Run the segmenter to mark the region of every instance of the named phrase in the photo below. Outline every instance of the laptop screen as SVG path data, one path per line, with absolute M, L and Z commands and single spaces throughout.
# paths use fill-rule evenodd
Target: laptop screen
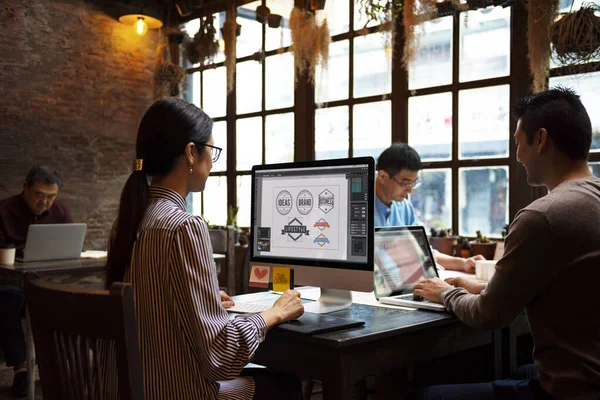
M 376 229 L 374 241 L 375 253 L 374 284 L 376 298 L 411 293 L 415 283 L 424 278 L 438 277 L 437 272 L 424 228 L 419 226 L 409 227 L 388 227 Z

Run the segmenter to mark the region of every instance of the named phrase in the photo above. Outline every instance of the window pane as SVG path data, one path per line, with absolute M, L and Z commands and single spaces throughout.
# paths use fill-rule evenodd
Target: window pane
M 248 56 L 262 50 L 262 24 L 256 21 L 255 17 L 256 15 L 255 11 L 258 6 L 261 5 L 261 1 L 256 1 L 237 8 L 237 22 L 241 27 L 241 34 L 237 37 L 236 48 L 236 54 L 237 58 Z
M 592 172 L 596 177 L 600 177 L 600 162 L 597 162 L 593 163 L 589 163 L 590 170 L 592 171 Z
M 250 170 L 253 165 L 258 165 L 262 163 L 262 118 L 260 117 L 241 119 L 237 121 L 236 130 L 236 170 Z
M 491 167 L 489 168 L 460 168 L 459 173 L 459 215 L 460 235 L 475 236 L 477 230 L 481 230 L 483 235 L 500 237 L 503 227 L 508 221 L 508 167 Z
M 419 36 L 419 41 L 418 50 L 415 56 L 415 61 L 409 65 L 409 89 L 414 89 L 444 85 L 452 83 L 452 45 L 453 25 L 452 16 L 438 18 L 420 25 L 415 28 L 416 32 Z M 400 61 L 402 55 L 396 55 L 398 62 Z
M 236 68 L 236 83 L 237 97 L 236 106 L 237 114 L 242 114 L 251 112 L 260 111 L 262 107 L 262 67 L 259 62 L 251 60 L 246 62 L 238 63 Z
M 191 84 L 191 102 L 198 107 L 202 109 L 201 98 L 201 72 L 194 72 L 191 76 L 191 81 L 188 77 L 188 84 Z
M 459 70 L 461 82 L 490 78 L 506 76 L 510 73 L 510 28 L 511 8 L 495 7 L 476 11 L 461 13 L 460 36 L 460 65 Z
M 450 159 L 452 150 L 452 92 L 438 94 L 412 97 L 409 98 L 409 143 L 419 154 L 422 160 L 426 161 Z
M 315 160 L 338 158 L 347 158 L 349 154 L 348 150 L 349 140 L 349 130 L 348 126 L 349 118 L 349 111 L 347 106 L 319 109 L 315 111 Z
M 580 96 L 581 100 L 587 111 L 591 120 L 592 126 L 592 140 L 591 151 L 596 151 L 600 150 L 600 112 L 597 105 L 600 104 L 600 72 L 594 72 L 594 73 L 556 77 L 549 80 L 550 87 L 561 85 L 569 87 L 576 91 Z
M 267 116 L 265 122 L 265 163 L 289 162 L 294 161 L 294 113 L 276 114 Z
M 348 99 L 349 93 L 349 39 L 343 41 L 331 43 L 329 47 L 329 57 L 328 68 L 323 71 L 319 68 L 317 68 L 315 80 L 315 103 L 324 103 L 330 101 Z
M 238 218 L 238 225 L 241 227 L 250 227 L 250 219 L 251 197 L 251 175 L 244 175 L 242 176 L 238 176 L 236 181 L 237 185 L 237 205 L 239 208 L 237 216 Z
M 213 123 L 213 129 L 212 133 L 214 142 L 214 145 L 222 148 L 218 161 L 214 163 L 211 172 L 219 172 L 226 171 L 227 167 L 227 121 L 221 121 Z
M 386 54 L 386 50 L 384 44 L 384 37 L 378 33 L 368 35 L 354 38 L 354 97 L 362 97 L 381 94 L 386 94 L 391 92 L 391 57 Z
M 353 115 L 353 157 L 366 156 L 372 156 L 376 159 L 381 152 L 391 145 L 391 101 L 384 101 L 373 103 L 361 104 L 354 106 Z
M 291 35 L 289 27 L 289 17 L 293 8 L 294 2 L 293 0 L 267 0 L 266 4 L 272 14 L 277 14 L 283 17 L 282 27 L 278 28 L 271 28 L 267 25 L 265 33 L 265 45 L 266 51 L 268 51 L 292 45 L 291 44 Z
M 203 195 L 204 209 L 204 219 L 212 225 L 216 225 L 225 226 L 227 219 L 227 178 L 223 176 L 217 177 L 208 177 Z
M 192 214 L 202 216 L 202 199 L 203 195 L 202 192 L 195 192 L 190 194 L 192 197 Z
M 349 31 L 349 0 L 336 0 L 334 1 L 326 1 L 325 6 L 325 13 L 326 15 L 331 36 L 344 33 Z
M 503 85 L 478 89 L 464 90 L 459 92 L 459 150 L 460 158 L 479 158 L 508 156 L 509 126 L 509 85 Z
M 410 196 L 410 200 L 419 218 L 429 232 L 429 228 L 444 229 L 452 228 L 452 192 L 451 169 L 425 169 L 420 172 L 419 177 L 422 184 L 419 188 L 415 189 Z
M 226 115 L 226 100 L 227 94 L 226 71 L 226 67 L 222 67 L 214 69 L 206 70 L 203 73 L 203 83 L 204 87 L 203 92 L 203 110 L 212 118 L 222 117 Z
M 265 59 L 266 77 L 266 109 L 271 109 L 289 107 L 294 106 L 294 61 L 292 53 L 287 53 L 270 56 Z

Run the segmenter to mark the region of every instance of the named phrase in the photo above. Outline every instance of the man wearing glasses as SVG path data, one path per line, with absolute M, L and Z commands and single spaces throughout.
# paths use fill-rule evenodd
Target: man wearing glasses
M 61 182 L 59 174 L 47 166 L 43 165 L 36 165 L 30 169 L 23 184 L 23 189 L 21 193 L 0 201 L 0 247 L 13 244 L 17 249 L 17 255 L 21 256 L 24 248 L 29 225 L 34 224 L 65 223 L 72 223 L 72 218 L 70 212 L 66 205 L 55 201 Z M 14 374 L 12 389 L 13 396 L 21 397 L 27 394 L 26 349 L 25 337 L 21 325 L 21 320 L 24 314 L 25 299 L 22 289 L 16 286 L 0 285 L 0 347 L 5 355 L 7 366 L 13 366 Z
M 407 198 L 410 193 L 420 185 L 418 173 L 422 168 L 420 156 L 413 148 L 404 143 L 394 143 L 380 155 L 377 164 L 378 173 L 375 186 L 376 195 L 375 226 L 413 226 L 422 224 L 416 215 L 413 207 Z M 435 262 L 447 269 L 463 271 L 471 273 L 475 272 L 475 261 L 484 259 L 480 254 L 466 259 L 447 255 L 434 251 Z

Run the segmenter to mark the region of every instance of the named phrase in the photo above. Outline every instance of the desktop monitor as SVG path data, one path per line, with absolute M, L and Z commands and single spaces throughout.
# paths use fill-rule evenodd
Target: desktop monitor
M 351 290 L 369 292 L 373 290 L 374 224 L 374 159 L 370 157 L 253 166 L 252 171 L 251 234 L 250 265 L 290 267 L 294 270 L 294 284 L 321 287 L 321 298 L 317 302 L 305 305 L 306 311 L 321 313 L 331 312 L 346 308 L 352 303 Z

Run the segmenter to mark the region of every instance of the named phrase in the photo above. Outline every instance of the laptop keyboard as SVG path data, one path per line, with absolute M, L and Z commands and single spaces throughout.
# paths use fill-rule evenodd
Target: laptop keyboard
M 226 311 L 236 313 L 258 313 L 263 312 L 273 307 L 270 305 L 255 303 L 236 303 L 233 307 L 227 308 Z
M 415 301 L 422 302 L 427 302 L 429 301 L 420 296 L 415 296 L 412 294 L 404 294 L 406 295 L 402 295 L 394 296 L 394 298 L 405 300 Z

